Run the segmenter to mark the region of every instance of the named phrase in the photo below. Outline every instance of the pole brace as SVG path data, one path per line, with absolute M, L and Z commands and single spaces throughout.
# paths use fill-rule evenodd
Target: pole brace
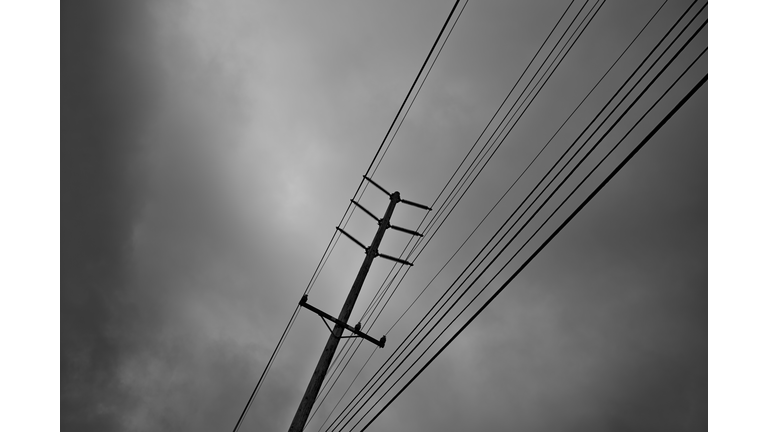
M 404 228 L 389 224 L 389 228 L 396 230 L 415 236 L 419 237 L 423 237 L 423 234 L 417 232 L 409 229 Z
M 330 321 L 354 334 L 349 336 L 340 336 L 341 338 L 352 337 L 360 337 L 369 341 L 381 348 L 385 347 L 386 340 L 386 336 L 382 336 L 381 340 L 377 340 L 359 330 L 361 327 L 359 323 L 353 327 L 344 322 L 343 322 L 338 319 L 307 303 L 308 295 L 304 294 L 300 300 L 299 305 L 316 313 L 323 319 L 324 323 L 328 326 L 327 321 Z
M 380 219 L 377 217 L 375 215 L 353 199 L 350 199 L 350 201 L 362 210 L 371 217 L 378 222 L 380 222 Z
M 404 199 L 400 199 L 400 202 L 425 210 L 429 211 L 433 210 L 430 207 Z
M 377 256 L 394 261 L 401 264 L 409 266 L 412 266 L 413 264 L 407 261 L 395 257 L 380 253 L 378 253 Z
M 362 248 L 367 251 L 369 248 L 355 238 L 350 234 L 341 228 L 337 226 L 336 229 L 339 231 L 358 245 Z
M 389 196 L 391 196 L 391 194 L 385 189 L 381 186 L 379 185 L 370 178 L 365 175 L 363 175 L 364 179 L 371 183 L 372 184 L 384 193 Z

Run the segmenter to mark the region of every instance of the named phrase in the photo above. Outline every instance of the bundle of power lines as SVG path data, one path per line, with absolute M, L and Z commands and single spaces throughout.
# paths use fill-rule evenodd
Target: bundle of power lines
M 348 398 L 351 389 L 376 352 L 375 347 L 321 423 L 315 417 L 360 348 L 361 339 L 345 339 L 340 351 L 334 359 L 306 428 L 328 431 L 366 430 L 515 278 L 570 221 L 706 82 L 706 47 L 696 54 L 689 46 L 698 39 L 706 41 L 706 3 L 696 0 L 689 5 L 607 100 L 589 122 L 536 183 L 448 287 L 439 287 L 433 283 L 484 223 L 630 49 L 668 2 L 663 2 L 634 38 L 595 84 L 440 269 L 383 334 L 389 334 L 430 287 L 440 290 L 440 296 L 394 349 L 388 349 L 389 356 L 360 388 Z M 599 12 L 606 0 L 588 1 L 574 7 L 574 0 L 568 5 L 492 117 L 436 197 L 431 206 L 434 210 L 423 218 L 417 230 L 424 233 L 423 237 L 408 242 L 398 257 L 413 262 L 421 255 Z M 374 175 L 466 6 L 457 0 L 365 174 L 370 177 Z M 361 320 L 365 332 L 375 324 L 412 267 L 394 264 L 364 311 Z M 267 375 L 298 314 L 297 305 L 235 427 L 237 431 Z M 310 291 L 338 241 L 338 235 L 335 231 L 303 294 Z M 344 228 L 355 210 L 350 203 L 339 222 Z M 353 196 L 357 201 L 365 192 L 367 184 L 362 180 Z

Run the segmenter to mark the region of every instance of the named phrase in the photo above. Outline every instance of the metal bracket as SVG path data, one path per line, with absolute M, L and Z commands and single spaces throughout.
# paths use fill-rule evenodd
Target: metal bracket
M 400 227 L 393 225 L 390 224 L 389 227 L 390 228 L 415 236 L 419 237 L 423 237 L 423 234 L 417 232 L 412 230 Z
M 386 338 L 384 335 L 379 341 L 370 336 L 360 331 L 360 327 L 358 326 L 353 327 L 335 318 L 315 307 L 307 303 L 308 295 L 305 294 L 300 300 L 299 305 L 308 309 L 321 316 L 328 327 L 326 320 L 328 320 L 340 326 L 349 331 L 358 337 L 361 337 L 373 343 L 381 348 L 385 347 Z M 341 336 L 342 338 L 349 337 L 354 337 L 352 336 Z
M 382 191 L 384 193 L 389 196 L 391 196 L 391 194 L 385 189 L 379 185 L 370 178 L 365 175 L 363 175 L 364 179 L 366 180 Z
M 350 201 L 362 210 L 371 217 L 378 222 L 380 222 L 380 219 L 377 217 L 375 215 L 353 199 L 350 199 Z
M 380 253 L 378 253 L 377 256 L 394 261 L 401 264 L 409 266 L 412 266 L 413 264 L 409 262 L 395 257 Z
M 369 248 L 355 238 L 350 234 L 345 231 L 341 228 L 337 226 L 336 229 L 346 236 L 362 248 L 367 251 Z
M 400 202 L 422 209 L 429 211 L 433 210 L 430 207 L 420 204 L 404 199 L 400 199 Z

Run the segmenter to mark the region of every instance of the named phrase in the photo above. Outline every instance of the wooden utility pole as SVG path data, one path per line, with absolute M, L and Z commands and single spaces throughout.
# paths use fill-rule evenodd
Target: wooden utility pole
M 379 253 L 378 248 L 387 228 L 393 228 L 414 235 L 422 235 L 413 231 L 391 225 L 390 220 L 397 203 L 401 202 L 425 209 L 432 210 L 425 206 L 401 199 L 399 192 L 389 193 L 370 179 L 366 177 L 368 181 L 390 196 L 390 202 L 383 217 L 379 220 L 369 211 L 353 200 L 352 202 L 373 218 L 378 220 L 379 227 L 370 246 L 366 247 L 342 229 L 337 227 L 339 231 L 366 250 L 366 255 L 338 317 L 334 318 L 320 310 L 308 304 L 306 295 L 300 300 L 300 305 L 318 314 L 325 320 L 331 321 L 335 324 L 315 369 L 289 429 L 289 432 L 302 432 L 343 333 L 345 329 L 356 335 L 383 347 L 386 341 L 385 336 L 377 340 L 361 332 L 359 325 L 352 327 L 347 323 L 374 258 L 380 256 L 407 265 L 412 265 L 403 260 Z

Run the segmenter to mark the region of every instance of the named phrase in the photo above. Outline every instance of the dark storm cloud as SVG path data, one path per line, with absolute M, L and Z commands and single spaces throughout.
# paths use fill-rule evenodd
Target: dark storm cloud
M 61 18 L 61 97 L 61 233 L 61 345 L 62 429 L 67 430 L 114 430 L 113 415 L 128 400 L 115 387 L 114 373 L 121 346 L 110 334 L 123 283 L 121 264 L 135 207 L 126 175 L 131 155 L 131 140 L 146 108 L 151 83 L 141 60 L 142 41 L 140 16 L 133 13 L 141 6 L 122 2 L 85 1 L 63 6 Z
M 213 173 L 205 146 L 214 141 L 227 147 L 226 118 L 239 105 L 230 92 L 236 86 L 210 86 L 224 80 L 221 65 L 215 62 L 180 84 L 168 85 L 168 75 L 157 58 L 156 34 L 147 3 L 101 2 L 66 4 L 62 16 L 62 211 L 61 396 L 62 430 L 157 430 L 202 428 L 206 430 L 221 426 L 221 417 L 232 419 L 253 379 L 255 347 L 223 338 L 202 336 L 204 332 L 185 321 L 178 305 L 186 298 L 209 295 L 191 280 L 181 281 L 172 275 L 188 275 L 191 268 L 210 266 L 212 253 L 232 267 L 254 257 L 240 248 L 238 225 L 227 211 L 228 205 Z M 175 100 L 174 87 L 180 87 L 187 100 Z M 206 110 L 220 110 L 215 117 Z

